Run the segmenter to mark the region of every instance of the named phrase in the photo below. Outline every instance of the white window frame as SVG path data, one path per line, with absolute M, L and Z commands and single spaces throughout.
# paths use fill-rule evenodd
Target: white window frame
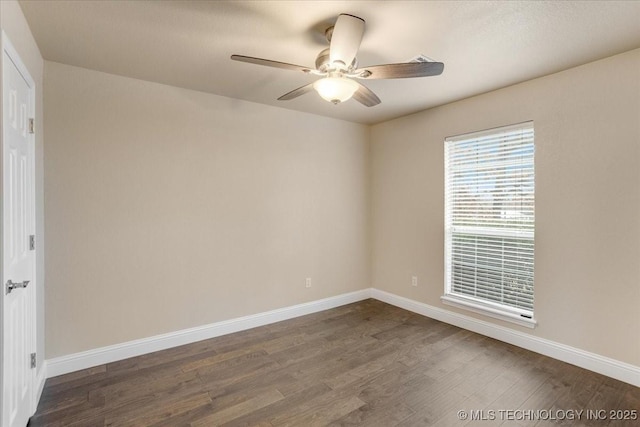
M 448 193 L 451 189 L 449 179 L 449 167 L 447 154 L 447 144 L 454 144 L 463 141 L 478 140 L 491 136 L 521 130 L 533 130 L 533 121 L 445 138 L 445 291 L 440 301 L 446 304 L 530 328 L 534 328 L 537 324 L 533 314 L 533 309 L 527 310 L 456 292 L 452 288 L 452 244 L 453 234 L 462 232 L 467 234 L 524 239 L 531 239 L 534 246 L 534 231 L 530 229 L 512 229 L 492 230 L 488 231 L 480 226 L 472 225 L 468 226 L 452 225 L 452 207 Z M 535 171 L 534 173 L 534 186 L 535 184 Z

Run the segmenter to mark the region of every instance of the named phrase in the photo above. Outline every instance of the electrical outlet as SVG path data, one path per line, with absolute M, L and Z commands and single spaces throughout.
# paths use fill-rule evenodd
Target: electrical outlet
M 306 288 L 310 288 L 312 286 L 311 283 L 311 278 L 306 278 L 305 282 L 305 286 Z
M 411 281 L 411 286 L 416 287 L 418 286 L 418 280 L 417 276 L 412 276 Z

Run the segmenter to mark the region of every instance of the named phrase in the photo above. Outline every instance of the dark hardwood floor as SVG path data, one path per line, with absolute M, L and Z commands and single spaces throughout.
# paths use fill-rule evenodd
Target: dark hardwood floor
M 64 375 L 47 380 L 38 410 L 30 423 L 30 427 L 43 426 L 271 426 L 360 425 L 364 426 L 493 425 L 640 425 L 637 420 L 611 420 L 612 415 L 625 416 L 624 410 L 640 412 L 640 388 L 373 300 L 368 300 L 315 314 Z

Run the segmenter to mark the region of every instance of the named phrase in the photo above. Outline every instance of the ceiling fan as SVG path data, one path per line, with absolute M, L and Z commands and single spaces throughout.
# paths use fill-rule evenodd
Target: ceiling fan
M 356 57 L 364 32 L 365 21 L 357 16 L 346 14 L 340 14 L 334 26 L 330 27 L 326 30 L 325 35 L 330 44 L 329 48 L 322 50 L 318 55 L 315 62 L 316 69 L 307 67 L 265 59 L 240 55 L 231 55 L 232 60 L 313 74 L 324 78 L 298 88 L 281 96 L 277 100 L 290 100 L 314 90 L 324 99 L 334 104 L 346 101 L 352 97 L 360 103 L 368 107 L 375 106 L 381 102 L 377 95 L 355 79 L 369 80 L 419 77 L 440 75 L 443 71 L 445 65 L 440 62 L 414 62 L 377 65 L 359 68 Z

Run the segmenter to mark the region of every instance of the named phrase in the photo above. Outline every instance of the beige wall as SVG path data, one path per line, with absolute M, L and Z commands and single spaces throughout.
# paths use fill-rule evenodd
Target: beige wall
M 45 100 L 47 136 L 45 174 L 47 282 L 46 319 L 47 358 L 55 357 L 341 294 L 370 286 L 369 225 L 369 128 L 362 125 L 97 72 L 46 61 L 45 66 Z M 312 277 L 312 288 L 305 288 L 305 277 Z
M 0 26 L 10 40 L 33 79 L 36 86 L 35 124 L 36 123 L 35 141 L 36 171 L 35 169 L 36 187 L 36 234 L 38 248 L 44 248 L 44 217 L 43 194 L 43 97 L 43 70 L 44 62 L 20 7 L 15 0 L 1 0 L 0 5 Z M 37 317 L 37 367 L 42 368 L 45 353 L 44 349 L 45 317 L 44 319 L 45 299 L 44 293 L 45 286 L 44 250 L 37 250 L 36 255 Z M 0 54 L 0 66 L 2 56 Z
M 462 313 L 581 349 L 640 366 L 640 49 L 573 69 L 377 125 L 372 128 L 372 278 L 374 287 L 445 309 Z M 444 283 L 444 192 L 443 139 L 448 136 L 520 122 L 534 120 L 536 151 L 536 232 L 535 315 L 540 325 L 533 331 L 440 304 Z M 419 276 L 419 287 L 410 287 L 411 275 Z

